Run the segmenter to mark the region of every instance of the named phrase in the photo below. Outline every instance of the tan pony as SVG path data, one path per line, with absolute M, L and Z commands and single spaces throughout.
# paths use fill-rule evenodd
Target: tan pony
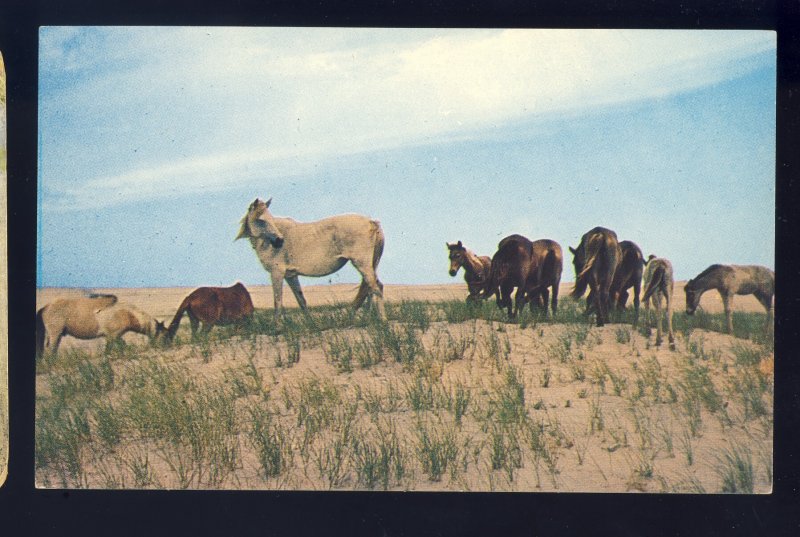
M 721 296 L 726 317 L 726 327 L 728 333 L 732 333 L 733 329 L 731 305 L 734 295 L 754 295 L 765 309 L 767 314 L 765 330 L 769 330 L 772 313 L 772 305 L 775 289 L 775 276 L 773 271 L 763 266 L 749 265 L 724 265 L 716 264 L 710 266 L 693 279 L 689 280 L 685 286 L 686 302 L 686 313 L 692 315 L 698 307 L 701 295 L 709 289 L 716 289 Z
M 299 222 L 289 218 L 272 216 L 268 209 L 272 199 L 266 202 L 256 199 L 249 207 L 241 222 L 241 226 L 236 239 L 248 238 L 262 265 L 271 275 L 274 302 L 274 313 L 276 322 L 282 310 L 282 285 L 285 278 L 301 309 L 306 310 L 307 306 L 300 285 L 299 276 L 322 277 L 338 271 L 349 261 L 363 277 L 352 307 L 358 309 L 370 295 L 381 319 L 386 319 L 383 301 L 383 285 L 378 279 L 376 270 L 384 248 L 384 235 L 379 222 L 362 215 L 350 214 L 339 215 L 312 222 Z
M 672 322 L 672 297 L 674 285 L 672 264 L 669 260 L 650 255 L 645 263 L 644 280 L 644 291 L 642 299 L 645 305 L 645 318 L 648 325 L 650 320 L 649 307 L 651 302 L 655 309 L 657 333 L 655 346 L 660 346 L 662 342 L 662 325 L 661 306 L 662 298 L 665 299 L 669 346 L 671 350 L 675 350 L 675 346 Z
M 166 330 L 164 324 L 132 306 L 118 303 L 115 295 L 94 294 L 87 296 L 74 298 L 58 299 L 37 311 L 36 318 L 36 352 L 37 358 L 44 353 L 56 353 L 61 339 L 65 334 L 80 339 L 93 339 L 105 336 L 107 346 L 117 341 L 128 331 L 148 335 L 152 340 Z
M 481 297 L 481 292 L 489 282 L 491 274 L 491 259 L 487 256 L 479 256 L 475 254 L 470 250 L 465 248 L 460 240 L 455 244 L 446 243 L 449 251 L 450 266 L 449 271 L 450 276 L 455 277 L 460 268 L 464 267 L 464 279 L 467 284 L 469 294 L 467 298 L 467 302 L 478 302 Z

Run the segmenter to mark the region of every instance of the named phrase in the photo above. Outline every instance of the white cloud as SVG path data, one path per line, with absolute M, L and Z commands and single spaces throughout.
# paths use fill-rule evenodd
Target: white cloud
M 466 136 L 513 121 L 560 112 L 573 112 L 668 95 L 724 81 L 752 69 L 751 58 L 775 48 L 775 33 L 734 31 L 503 30 L 402 30 L 159 28 L 92 30 L 49 28 L 42 33 L 42 69 L 46 76 L 71 82 L 42 94 L 42 129 L 60 127 L 68 132 L 51 143 L 64 145 L 43 154 L 78 156 L 73 167 L 48 166 L 42 181 L 47 199 L 62 207 L 74 206 L 78 199 L 105 199 L 107 203 L 165 195 L 199 183 L 199 188 L 217 189 L 251 179 L 254 168 L 275 176 L 296 170 L 299 161 L 318 161 L 344 154 Z M 138 160 L 113 157 L 136 147 L 145 156 Z M 74 155 L 81 152 L 101 152 L 103 157 Z M 92 74 L 82 78 L 69 78 L 81 70 Z

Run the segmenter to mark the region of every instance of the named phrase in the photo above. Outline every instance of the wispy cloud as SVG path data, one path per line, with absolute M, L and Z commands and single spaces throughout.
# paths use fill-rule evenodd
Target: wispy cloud
M 127 28 L 92 29 L 46 28 L 42 32 L 41 126 L 43 133 L 42 185 L 46 203 L 53 209 L 69 209 L 227 188 L 258 178 L 291 176 L 333 156 L 471 136 L 509 123 L 548 114 L 579 111 L 675 94 L 728 80 L 756 67 L 762 53 L 775 49 L 775 33 L 730 31 L 434 30 Z

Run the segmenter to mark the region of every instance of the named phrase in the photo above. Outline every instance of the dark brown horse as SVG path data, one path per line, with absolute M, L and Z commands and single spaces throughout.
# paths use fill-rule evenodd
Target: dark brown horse
M 535 306 L 543 306 L 546 313 L 549 294 L 547 287 L 552 287 L 552 308 L 554 315 L 557 310 L 558 290 L 563 264 L 563 257 L 560 246 L 555 241 L 544 239 L 532 242 L 524 236 L 513 234 L 500 241 L 497 251 L 492 258 L 490 282 L 483 295 L 485 299 L 496 293 L 498 308 L 507 308 L 509 317 L 516 316 L 526 300 L 530 302 L 532 311 Z M 517 289 L 512 310 L 511 294 L 515 288 Z
M 561 247 L 557 242 L 549 239 L 542 239 L 532 242 L 532 255 L 526 283 L 526 299 L 530 304 L 532 312 L 535 306 L 543 307 L 545 315 L 547 315 L 548 291 L 548 286 L 552 294 L 551 309 L 554 316 L 557 312 L 559 286 L 563 269 L 563 255 Z
M 634 297 L 633 302 L 635 313 L 633 325 L 637 327 L 639 315 L 641 286 L 645 263 L 641 249 L 634 243 L 628 240 L 619 242 L 622 257 L 616 269 L 609 293 L 609 304 L 614 306 L 617 311 L 624 311 L 629 297 L 628 289 L 633 288 Z M 594 312 L 594 298 L 591 292 L 587 298 L 587 314 Z
M 491 259 L 487 256 L 479 256 L 464 247 L 460 240 L 455 244 L 446 243 L 449 250 L 449 257 L 450 263 L 449 274 L 454 277 L 460 268 L 464 267 L 464 279 L 467 284 L 469 293 L 467 298 L 467 302 L 477 302 L 481 297 L 481 293 L 489 282 L 491 271 Z
M 252 301 L 249 293 L 242 283 L 238 283 L 228 288 L 214 287 L 202 287 L 195 290 L 184 299 L 178 309 L 166 332 L 166 337 L 169 342 L 173 339 L 177 331 L 184 313 L 188 314 L 191 324 L 192 336 L 194 337 L 200 324 L 203 323 L 202 332 L 207 333 L 214 325 L 225 325 L 239 323 L 252 316 L 254 309 Z
M 685 286 L 686 302 L 686 313 L 692 315 L 698 307 L 701 295 L 709 289 L 716 289 L 721 296 L 726 317 L 726 327 L 729 334 L 733 332 L 731 305 L 734 295 L 744 295 L 753 294 L 765 309 L 767 313 L 765 331 L 769 330 L 772 313 L 772 305 L 775 289 L 775 276 L 772 270 L 762 266 L 756 266 L 722 265 L 716 264 L 710 266 L 693 279 L 689 280 Z
M 617 267 L 620 262 L 622 255 L 616 233 L 611 230 L 600 227 L 595 227 L 582 236 L 580 243 L 577 248 L 569 248 L 572 254 L 576 277 L 575 287 L 571 295 L 575 298 L 580 298 L 585 292 L 588 285 L 590 291 L 590 296 L 597 319 L 597 326 L 603 326 L 608 320 L 609 295 Z

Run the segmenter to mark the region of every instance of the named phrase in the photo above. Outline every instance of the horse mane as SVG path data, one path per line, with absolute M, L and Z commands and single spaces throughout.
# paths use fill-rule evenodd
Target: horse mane
M 712 272 L 716 271 L 724 267 L 725 267 L 725 265 L 717 264 L 713 264 L 707 268 L 699 274 L 694 278 L 691 280 L 696 280 L 698 279 L 706 276 Z
M 116 304 L 118 300 L 117 296 L 113 294 L 101 293 L 90 293 L 86 296 L 91 299 L 95 299 L 102 298 L 111 299 L 112 301 L 111 305 Z

